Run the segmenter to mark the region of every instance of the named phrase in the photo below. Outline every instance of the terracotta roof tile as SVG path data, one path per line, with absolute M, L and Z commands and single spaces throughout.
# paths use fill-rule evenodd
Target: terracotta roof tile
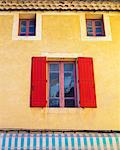
M 120 9 L 120 0 L 0 0 L 0 10 L 32 10 L 74 10 L 78 11 L 81 10 L 115 10 L 119 11 Z

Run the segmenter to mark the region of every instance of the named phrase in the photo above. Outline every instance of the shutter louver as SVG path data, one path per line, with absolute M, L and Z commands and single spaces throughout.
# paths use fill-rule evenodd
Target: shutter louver
M 94 77 L 93 62 L 92 58 L 85 58 L 79 57 L 78 60 L 78 77 L 79 81 L 80 101 L 80 107 L 85 107 L 89 108 L 96 107 L 96 99 L 95 88 Z
M 31 83 L 31 101 L 30 106 L 33 107 L 46 107 L 46 57 L 33 57 L 32 60 L 32 68 Z

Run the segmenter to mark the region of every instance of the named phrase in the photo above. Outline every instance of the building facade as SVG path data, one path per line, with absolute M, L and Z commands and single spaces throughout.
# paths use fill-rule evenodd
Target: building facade
M 88 0 L 84 1 L 46 1 L 39 0 L 35 1 L 20 1 L 1 0 L 0 3 L 0 71 L 0 129 L 12 129 L 59 130 L 90 130 L 94 131 L 98 130 L 102 131 L 107 130 L 119 131 L 120 129 L 120 81 L 120 65 L 119 61 L 120 55 L 120 1 L 91 1 Z

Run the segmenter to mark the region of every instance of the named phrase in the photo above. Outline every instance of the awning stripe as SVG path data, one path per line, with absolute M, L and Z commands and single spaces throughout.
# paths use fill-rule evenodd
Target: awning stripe
M 92 135 L 90 133 L 90 139 L 89 137 L 91 148 L 94 148 L 94 144 Z
M 120 138 L 118 138 L 118 134 L 116 134 L 116 137 L 115 137 L 118 149 L 120 149 Z
M 22 134 L 21 139 L 21 150 L 23 150 L 24 146 L 24 134 Z
M 33 145 L 34 149 L 36 149 L 36 134 L 34 134 Z
M 48 148 L 49 146 L 49 134 L 46 134 L 46 146 L 42 147 L 44 148 L 44 147 Z
M 55 136 L 56 135 L 52 134 L 52 148 L 55 149 Z
M 111 135 L 109 133 L 108 136 L 109 140 L 110 148 L 113 149 L 113 145 Z
M 75 148 L 75 144 L 74 141 L 75 143 L 74 139 L 75 139 L 73 134 L 71 134 L 71 142 L 72 150 L 76 149 Z
M 2 143 L 2 148 L 4 148 L 5 147 L 6 135 L 7 134 L 3 134 Z
M 32 149 L 37 150 L 35 149 L 43 150 L 45 149 L 50 150 L 48 149 L 53 150 L 57 149 L 60 150 L 64 149 L 67 150 L 72 149 L 70 150 L 91 149 L 99 150 L 104 149 L 109 149 L 114 150 L 120 149 L 120 135 L 119 133 L 113 134 L 107 133 L 101 134 L 103 133 L 95 133 L 97 134 L 89 133 L 84 134 L 82 133 L 58 133 L 60 134 L 54 133 L 46 133 L 41 134 L 35 133 L 0 133 L 0 150 L 5 150 L 7 149 L 12 150 L 12 149 L 16 150 L 21 149 L 19 150 L 28 149 L 26 150 Z
M 28 134 L 27 139 L 27 149 L 31 148 L 30 147 L 30 134 Z
M 18 141 L 18 134 L 16 134 L 15 139 L 15 143 L 12 143 L 16 145 L 14 145 L 15 149 L 16 150 L 17 149 Z
M 62 148 L 62 143 L 61 134 L 59 134 L 58 137 L 59 146 L 59 150 L 63 149 Z
M 88 146 L 87 141 L 85 133 L 83 136 L 85 137 L 83 137 L 84 141 L 84 148 L 87 149 L 88 149 L 88 148 L 87 144 Z
M 101 148 L 100 144 L 100 140 L 97 134 L 96 135 L 96 142 L 98 150 L 102 149 Z
M 81 149 L 81 143 L 79 134 L 77 134 L 77 139 L 78 145 L 78 149 Z
M 40 150 L 42 150 L 42 133 L 40 136 Z
M 102 141 L 104 148 L 105 150 L 106 148 L 106 137 L 105 139 L 104 134 L 102 134 Z

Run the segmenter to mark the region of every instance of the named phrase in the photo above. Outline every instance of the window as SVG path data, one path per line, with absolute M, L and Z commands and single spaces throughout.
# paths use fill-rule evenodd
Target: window
M 35 20 L 33 19 L 20 19 L 19 24 L 19 36 L 35 36 Z
M 54 63 L 49 63 L 49 107 L 73 107 L 77 106 L 76 95 L 76 78 L 75 67 L 75 63 L 73 62 L 62 62 L 56 63 L 58 62 L 52 62 Z
M 94 77 L 93 60 L 92 58 L 82 57 L 78 57 L 76 61 L 77 61 L 77 63 L 73 62 L 63 62 L 61 61 L 57 62 L 53 62 L 47 61 L 46 57 L 33 57 L 32 59 L 31 84 L 31 91 L 30 106 L 33 107 L 57 107 L 55 108 L 62 107 L 77 107 L 96 108 L 96 101 L 95 88 Z M 48 70 L 47 68 L 46 66 L 48 66 Z
M 92 13 L 88 13 L 86 14 L 84 13 L 80 15 L 80 32 L 81 40 L 84 41 L 111 41 L 112 39 L 110 24 L 110 19 L 108 14 L 102 14 Z
M 42 17 L 40 13 L 22 13 L 22 11 L 19 15 L 19 13 L 16 13 L 12 16 L 14 16 L 13 19 L 13 27 L 12 36 L 12 40 L 41 40 L 42 34 Z
M 87 36 L 105 36 L 104 29 L 103 20 L 101 19 L 88 19 L 86 20 L 87 32 Z

